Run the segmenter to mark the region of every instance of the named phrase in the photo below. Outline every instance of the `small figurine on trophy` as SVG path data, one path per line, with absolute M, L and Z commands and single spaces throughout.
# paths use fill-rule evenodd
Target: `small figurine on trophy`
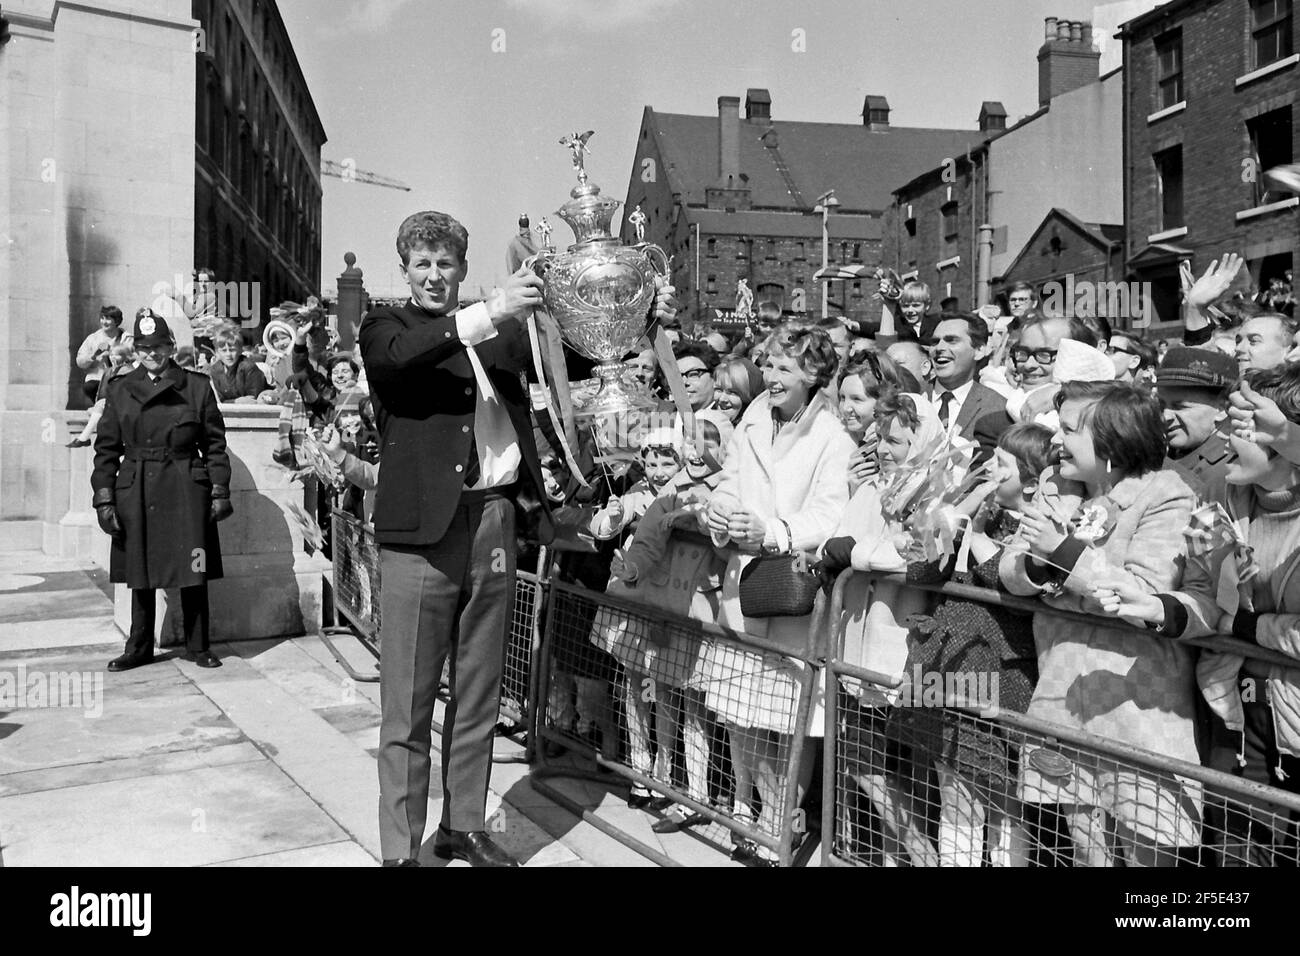
M 573 167 L 578 177 L 580 183 L 585 185 L 587 178 L 584 162 L 585 154 L 591 152 L 587 142 L 595 130 L 589 130 L 582 133 L 574 132 L 560 139 L 558 143 L 570 149 L 573 155 Z
M 553 250 L 554 248 L 551 242 L 552 227 L 544 215 L 535 228 L 540 237 L 542 248 L 548 250 Z
M 735 315 L 737 319 L 748 319 L 752 317 L 752 309 L 754 296 L 746 278 L 742 277 L 738 281 L 736 297 Z
M 636 242 L 640 243 L 645 241 L 645 225 L 648 218 L 638 203 L 633 212 L 628 215 L 628 223 L 633 226 L 635 234 Z

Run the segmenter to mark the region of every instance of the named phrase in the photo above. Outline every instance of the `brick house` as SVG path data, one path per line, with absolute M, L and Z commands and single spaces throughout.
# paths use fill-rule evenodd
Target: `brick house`
M 717 116 L 671 114 L 645 107 L 627 191 L 625 215 L 639 205 L 647 217 L 645 236 L 674 256 L 674 283 L 685 306 L 684 322 L 710 321 L 734 309 L 739 278 L 747 279 L 756 303 L 773 300 L 788 314 L 821 315 L 823 285 L 812 280 L 822 264 L 822 213 L 815 210 L 821 195 L 833 189 L 837 203 L 828 218 L 828 260 L 831 265 L 860 265 L 873 269 L 879 261 L 882 217 L 892 186 L 980 141 L 980 132 L 891 126 L 887 101 L 881 96 L 865 97 L 861 123 L 817 123 L 773 119 L 771 95 L 765 89 L 749 89 L 741 118 L 739 97 L 719 96 Z M 830 282 L 829 311 L 857 319 L 878 318 L 878 304 L 872 307 L 873 282 L 863 279 Z M 623 239 L 631 240 L 631 229 L 624 223 Z
M 1246 257 L 1253 288 L 1294 268 L 1300 236 L 1300 196 L 1269 190 L 1262 173 L 1273 167 L 1295 162 L 1300 145 L 1293 116 L 1300 79 L 1300 24 L 1291 0 L 1175 0 L 1123 24 L 1125 109 L 1124 184 L 1127 265 L 1137 279 L 1151 283 L 1157 331 L 1179 322 L 1178 262 L 1187 258 L 1198 273 L 1213 259 L 1230 251 Z

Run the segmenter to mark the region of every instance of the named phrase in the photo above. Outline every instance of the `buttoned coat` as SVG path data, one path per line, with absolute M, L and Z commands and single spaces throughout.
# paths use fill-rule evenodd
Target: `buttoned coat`
M 373 310 L 361 323 L 359 338 L 381 438 L 381 468 L 373 515 L 377 541 L 384 545 L 432 545 L 442 539 L 459 504 L 476 415 L 478 387 L 464 344 L 459 338 L 455 314 L 435 317 L 408 303 L 402 307 Z M 499 327 L 497 336 L 474 347 L 477 355 L 514 427 L 521 451 L 520 487 L 538 518 L 537 539 L 548 544 L 553 534 L 525 388 L 520 376 L 528 357 L 526 333 L 513 319 Z
M 222 560 L 217 526 L 210 518 L 212 485 L 230 486 L 231 468 L 226 449 L 225 426 L 208 376 L 169 363 L 155 383 L 142 366 L 107 383 L 105 408 L 97 430 L 92 484 L 96 503 L 114 502 L 124 534 L 113 538 L 110 557 L 110 581 L 134 588 L 165 588 L 193 586 L 222 577 Z

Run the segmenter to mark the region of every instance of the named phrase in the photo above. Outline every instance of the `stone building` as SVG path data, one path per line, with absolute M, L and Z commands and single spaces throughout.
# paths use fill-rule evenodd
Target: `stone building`
M 1125 109 L 1124 184 L 1127 262 L 1135 277 L 1152 285 L 1158 329 L 1179 323 L 1178 263 L 1187 258 L 1198 273 L 1214 258 L 1233 251 L 1246 257 L 1251 287 L 1263 287 L 1295 266 L 1300 236 L 1300 196 L 1271 190 L 1262 173 L 1273 167 L 1296 162 L 1300 143 L 1294 116 L 1300 77 L 1300 23 L 1291 0 L 1174 0 L 1123 24 Z
M 893 187 L 947 157 L 962 155 L 982 138 L 978 131 L 900 127 L 891 124 L 889 104 L 883 96 L 867 96 L 859 123 L 815 123 L 776 118 L 768 89 L 749 89 L 742 118 L 740 97 L 719 96 L 717 116 L 697 116 L 644 110 L 626 196 L 627 212 L 640 205 L 647 218 L 645 236 L 675 257 L 673 281 L 686 308 L 687 320 L 708 320 L 735 307 L 738 279 L 747 279 L 756 304 L 774 300 L 787 314 L 821 315 L 823 285 L 812 278 L 822 265 L 823 214 L 814 211 L 820 196 L 832 189 L 838 202 L 828 217 L 828 262 L 833 266 L 861 265 L 873 270 L 880 260 L 881 217 Z M 868 278 L 830 282 L 829 311 L 859 319 L 879 319 L 879 306 L 870 299 L 875 286 Z M 632 238 L 624 215 L 623 239 Z

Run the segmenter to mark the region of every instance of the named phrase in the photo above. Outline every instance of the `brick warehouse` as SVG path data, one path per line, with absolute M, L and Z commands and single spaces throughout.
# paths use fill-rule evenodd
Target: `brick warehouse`
M 832 265 L 860 264 L 873 269 L 879 260 L 882 217 L 893 187 L 949 156 L 961 155 L 982 137 L 979 131 L 909 128 L 890 125 L 888 102 L 881 96 L 866 96 L 860 124 L 773 120 L 771 95 L 765 89 L 749 89 L 742 119 L 739 97 L 719 96 L 716 117 L 663 113 L 645 107 L 628 187 L 626 211 L 640 205 L 647 217 L 646 236 L 674 256 L 674 282 L 686 307 L 686 322 L 734 308 L 738 279 L 747 278 L 757 303 L 772 299 L 788 313 L 821 314 L 822 290 L 812 279 L 822 263 L 822 214 L 814 211 L 819 195 L 833 188 L 840 204 L 829 217 L 829 260 Z M 878 320 L 878 305 L 871 306 L 871 281 L 830 282 L 832 313 Z M 631 229 L 624 223 L 623 238 L 631 239 Z
M 1237 251 L 1247 258 L 1253 287 L 1294 268 L 1300 236 L 1300 198 L 1267 190 L 1260 173 L 1274 166 L 1295 162 L 1299 145 L 1293 116 L 1300 79 L 1300 29 L 1291 0 L 1174 0 L 1124 24 L 1125 128 L 1124 154 L 1126 243 L 1128 266 L 1138 279 L 1151 282 L 1158 328 L 1178 321 L 1178 261 L 1189 258 L 1198 273 L 1220 254 Z

